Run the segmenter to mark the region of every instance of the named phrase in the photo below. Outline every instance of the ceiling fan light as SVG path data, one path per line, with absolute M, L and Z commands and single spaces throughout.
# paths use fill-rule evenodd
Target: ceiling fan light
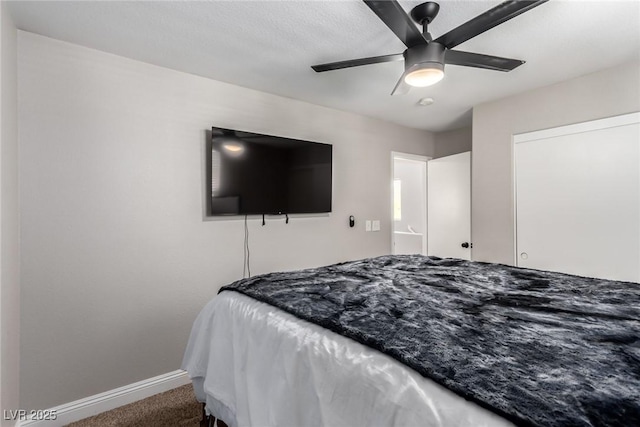
M 243 144 L 239 141 L 227 141 L 222 144 L 222 149 L 228 153 L 230 155 L 235 157 L 239 156 L 243 154 L 245 150 L 244 144 Z
M 411 86 L 418 87 L 425 87 L 430 86 L 438 82 L 443 79 L 444 75 L 443 69 L 437 68 L 431 66 L 427 66 L 412 71 L 407 74 L 404 79 L 407 84 Z
M 228 156 L 233 157 L 242 157 L 247 148 L 243 140 L 239 138 L 235 135 L 217 135 L 212 138 L 213 145 L 212 149 L 219 152 L 223 153 Z

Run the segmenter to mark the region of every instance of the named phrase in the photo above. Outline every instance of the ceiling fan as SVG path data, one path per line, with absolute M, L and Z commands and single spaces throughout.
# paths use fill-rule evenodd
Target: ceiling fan
M 434 40 L 427 28 L 439 12 L 439 5 L 434 2 L 423 3 L 411 9 L 411 19 L 396 0 L 388 0 L 376 1 L 364 0 L 365 4 L 384 22 L 407 47 L 403 53 L 336 62 L 311 66 L 317 72 L 321 72 L 371 64 L 403 60 L 405 70 L 392 92 L 392 95 L 407 93 L 411 87 L 425 87 L 436 83 L 444 77 L 444 65 L 448 64 L 488 69 L 499 71 L 510 71 L 523 64 L 525 61 L 468 52 L 452 50 L 456 46 L 547 1 L 543 0 L 528 1 L 520 0 L 512 0 L 506 1 L 483 13 Z M 413 21 L 423 27 L 421 32 Z

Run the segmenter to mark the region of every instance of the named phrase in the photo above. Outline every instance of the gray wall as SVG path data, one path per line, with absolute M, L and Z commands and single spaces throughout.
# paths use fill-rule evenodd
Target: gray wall
M 438 158 L 469 151 L 472 149 L 472 127 L 468 127 L 449 131 L 434 133 L 435 142 L 434 153 L 434 158 Z
M 270 219 L 264 228 L 256 218 L 249 221 L 252 273 L 294 269 L 390 253 L 390 151 L 434 155 L 432 134 L 182 73 L 19 31 L 18 57 L 19 71 L 20 186 L 22 202 L 22 334 L 21 407 L 29 409 L 46 408 L 178 369 L 194 317 L 223 285 L 242 276 L 243 220 L 203 220 L 205 167 L 204 160 L 205 133 L 212 125 L 334 144 L 333 212 L 327 216 L 295 218 L 286 226 L 283 219 Z M 364 219 L 381 219 L 382 229 L 379 233 L 364 232 Z M 356 216 L 357 227 L 348 228 L 348 215 Z
M 498 262 L 513 265 L 515 261 L 514 226 L 514 193 L 512 135 L 633 112 L 640 111 L 640 63 L 634 62 L 493 102 L 480 105 L 473 109 L 472 186 L 472 235 L 473 247 L 472 256 L 474 260 Z
M 0 33 L 1 37 L 0 50 L 0 170 L 0 292 L 0 411 L 21 409 L 19 398 L 20 338 L 20 275 L 18 171 L 17 83 L 17 54 L 16 29 L 3 1 L 0 5 Z M 13 425 L 14 421 L 5 420 L 3 415 L 1 425 Z

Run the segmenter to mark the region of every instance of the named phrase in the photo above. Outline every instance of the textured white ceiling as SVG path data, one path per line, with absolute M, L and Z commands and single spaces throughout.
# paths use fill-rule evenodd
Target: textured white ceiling
M 320 63 L 403 52 L 404 46 L 362 1 L 341 1 L 31 1 L 9 2 L 10 11 L 18 28 L 28 31 L 154 64 L 258 90 L 374 117 L 415 128 L 439 131 L 471 125 L 471 107 L 478 104 L 635 60 L 640 60 L 640 0 L 614 1 L 552 0 L 485 33 L 460 45 L 457 49 L 527 60 L 526 64 L 509 73 L 447 65 L 445 80 L 431 88 L 414 89 L 407 95 L 390 97 L 390 93 L 403 70 L 402 62 L 378 64 L 316 74 L 309 66 Z M 435 38 L 501 2 L 440 0 L 440 13 L 429 29 Z M 427 96 L 436 99 L 429 107 L 418 107 L 417 100 Z M 400 0 L 407 12 L 422 0 Z

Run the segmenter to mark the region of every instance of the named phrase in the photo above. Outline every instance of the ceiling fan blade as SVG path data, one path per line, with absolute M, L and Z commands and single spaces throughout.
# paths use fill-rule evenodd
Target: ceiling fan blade
M 502 3 L 452 30 L 436 39 L 435 41 L 450 49 L 492 28 L 544 3 L 549 0 L 537 0 L 533 1 L 515 0 L 510 0 Z
M 525 61 L 520 60 L 487 55 L 461 51 L 453 50 L 447 50 L 445 54 L 445 64 L 473 67 L 487 69 L 498 71 L 510 71 L 525 63 Z
M 397 1 L 393 0 L 374 1 L 368 0 L 364 0 L 364 2 L 396 35 L 408 48 L 421 44 L 425 44 L 429 42 L 424 37 L 422 33 L 400 5 Z
M 399 61 L 404 59 L 403 54 L 401 53 L 399 54 L 395 54 L 373 57 L 364 58 L 316 65 L 312 65 L 312 69 L 317 72 L 321 72 L 340 69 L 359 66 L 386 62 Z
M 406 72 L 404 72 L 398 81 L 390 95 L 403 95 L 408 93 L 411 87 L 412 86 L 408 85 L 405 81 L 405 78 Z

